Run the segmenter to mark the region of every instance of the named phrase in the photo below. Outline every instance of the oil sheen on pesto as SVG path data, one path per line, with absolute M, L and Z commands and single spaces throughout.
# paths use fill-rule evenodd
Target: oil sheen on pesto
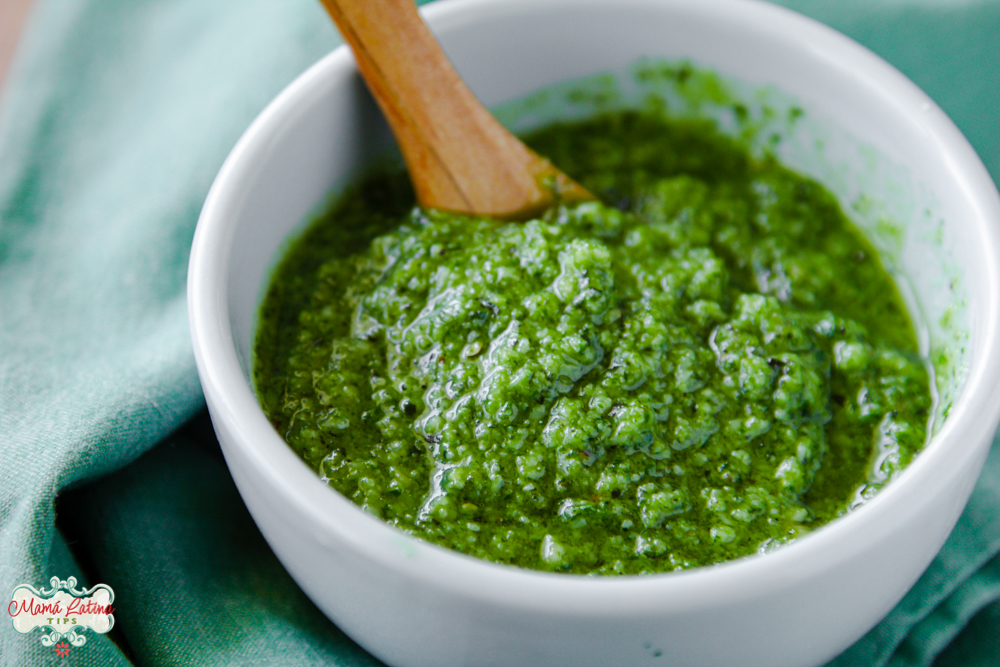
M 256 350 L 256 386 L 266 412 L 292 448 L 332 486 L 377 517 L 422 539 L 495 562 L 574 573 L 651 573 L 711 564 L 770 549 L 811 530 L 862 502 L 910 461 L 923 444 L 931 401 L 928 377 L 897 289 L 869 246 L 822 187 L 768 159 L 758 160 L 703 122 L 669 121 L 652 114 L 626 112 L 545 128 L 527 141 L 604 201 L 554 209 L 530 222 L 507 223 L 415 209 L 403 174 L 371 177 L 343 198 L 292 247 L 277 271 L 262 310 Z

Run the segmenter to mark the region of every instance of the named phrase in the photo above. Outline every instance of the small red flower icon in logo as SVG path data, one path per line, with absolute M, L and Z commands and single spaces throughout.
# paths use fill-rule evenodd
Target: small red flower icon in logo
M 59 657 L 67 657 L 70 651 L 70 646 L 64 642 L 61 642 L 55 645 L 54 649 L 56 653 Z

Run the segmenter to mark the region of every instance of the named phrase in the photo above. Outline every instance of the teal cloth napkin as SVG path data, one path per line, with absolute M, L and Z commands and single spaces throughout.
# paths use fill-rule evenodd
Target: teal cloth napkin
M 324 618 L 285 573 L 252 523 L 232 483 L 205 415 L 188 336 L 184 294 L 187 257 L 197 215 L 213 177 L 242 130 L 279 89 L 340 41 L 316 0 L 37 0 L 0 102 L 0 594 L 24 582 L 40 587 L 53 576 L 109 585 L 116 591 L 116 628 L 107 635 L 93 635 L 64 659 L 29 635 L 0 626 L 0 655 L 4 664 L 128 665 L 379 664 Z M 1000 182 L 1000 1 L 982 0 L 784 0 L 786 5 L 824 21 L 869 46 L 915 80 L 952 116 Z M 1000 655 L 1000 447 L 995 447 L 970 503 L 945 547 L 918 584 L 880 625 L 833 662 L 837 667 L 999 664 Z

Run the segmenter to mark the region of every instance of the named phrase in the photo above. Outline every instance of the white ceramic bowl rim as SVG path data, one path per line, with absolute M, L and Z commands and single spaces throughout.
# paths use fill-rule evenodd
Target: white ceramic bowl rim
M 706 11 L 736 14 L 756 28 L 798 32 L 810 40 L 815 51 L 831 53 L 855 72 L 860 85 L 890 91 L 906 107 L 923 110 L 919 120 L 977 213 L 973 232 L 990 258 L 984 309 L 971 315 L 983 333 L 970 356 L 976 360 L 943 428 L 904 473 L 864 507 L 767 556 L 750 557 L 712 567 L 656 575 L 612 577 L 585 577 L 529 571 L 485 562 L 413 539 L 383 524 L 328 488 L 299 460 L 268 423 L 250 389 L 239 360 L 228 312 L 229 249 L 234 235 L 229 212 L 240 205 L 239 189 L 232 186 L 252 174 L 256 157 L 280 136 L 280 127 L 295 118 L 297 103 L 317 81 L 354 68 L 346 46 L 333 51 L 288 86 L 259 116 L 238 143 L 214 182 L 197 228 L 190 261 L 188 297 L 195 351 L 201 377 L 216 419 L 227 420 L 260 470 L 294 499 L 318 536 L 334 534 L 374 560 L 412 576 L 475 598 L 584 616 L 599 608 L 600 613 L 656 607 L 694 608 L 752 596 L 764 589 L 780 589 L 830 567 L 864 546 L 865 539 L 893 514 L 906 513 L 908 495 L 927 480 L 977 454 L 967 445 L 992 434 L 1000 414 L 1000 331 L 1000 205 L 995 186 L 973 149 L 945 114 L 907 78 L 866 49 L 825 26 L 787 10 L 755 0 L 681 0 Z M 463 24 L 477 9 L 502 7 L 509 12 L 530 9 L 533 0 L 441 0 L 421 9 L 426 19 L 437 31 Z M 566 11 L 582 11 L 600 0 L 555 0 L 566 5 Z M 653 0 L 627 0 L 630 6 L 663 4 Z

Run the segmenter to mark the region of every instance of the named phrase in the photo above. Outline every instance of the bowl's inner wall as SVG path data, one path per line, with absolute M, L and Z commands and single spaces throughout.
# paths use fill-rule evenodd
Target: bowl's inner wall
M 542 8 L 534 21 L 507 16 L 500 6 L 488 5 L 476 24 L 491 26 L 490 30 L 471 30 L 459 23 L 437 22 L 435 32 L 468 85 L 513 128 L 519 132 L 558 118 L 587 116 L 609 106 L 641 106 L 651 89 L 669 99 L 672 111 L 710 116 L 735 132 L 731 103 L 679 93 L 663 82 L 636 83 L 636 67 L 683 59 L 718 72 L 729 94 L 743 100 L 761 122 L 756 147 L 770 146 L 785 164 L 824 183 L 881 253 L 883 262 L 896 277 L 938 374 L 939 408 L 934 431 L 941 427 L 943 414 L 959 396 L 966 369 L 975 362 L 976 340 L 984 336 L 982 320 L 970 317 L 984 297 L 977 290 L 987 274 L 987 254 L 971 237 L 975 228 L 948 223 L 977 215 L 963 196 L 943 148 L 926 139 L 919 93 L 904 81 L 900 90 L 857 75 L 858 64 L 815 47 L 814 36 L 786 28 L 780 21 L 762 22 L 735 14 L 721 18 L 700 11 L 695 2 L 688 7 L 648 5 L 644 12 L 619 13 L 608 7 L 588 6 L 588 11 L 607 14 L 597 21 Z M 247 178 L 240 235 L 233 239 L 228 296 L 234 336 L 246 378 L 251 378 L 251 349 L 257 311 L 271 272 L 289 240 L 339 191 L 392 145 L 391 136 L 347 57 L 324 60 L 293 85 L 269 111 L 273 136 L 259 144 L 260 166 Z M 791 123 L 787 112 L 794 106 L 805 113 Z M 523 36 L 515 46 L 506 38 L 513 29 Z M 608 40 L 606 34 L 629 33 L 629 40 Z

